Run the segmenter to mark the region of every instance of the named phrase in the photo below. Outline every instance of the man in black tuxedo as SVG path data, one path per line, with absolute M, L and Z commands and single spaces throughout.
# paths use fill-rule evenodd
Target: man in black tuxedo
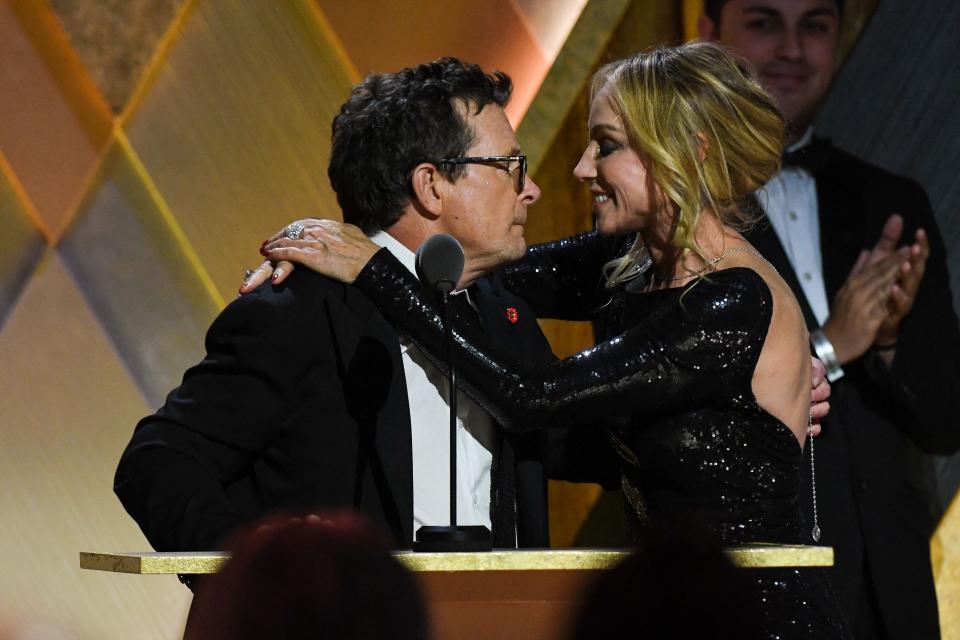
M 823 543 L 835 547 L 833 584 L 857 638 L 939 638 L 938 613 L 930 563 L 929 538 L 937 522 L 931 508 L 931 462 L 920 452 L 949 453 L 960 447 L 960 334 L 952 303 L 944 247 L 925 193 L 917 183 L 872 166 L 813 136 L 812 123 L 837 68 L 837 34 L 843 8 L 841 0 L 707 0 L 700 35 L 726 44 L 749 60 L 763 86 L 778 100 L 790 129 L 784 168 L 756 196 L 765 217 L 745 236 L 772 262 L 792 288 L 803 309 L 816 353 L 825 363 L 834 389 L 831 411 L 815 444 L 816 500 Z M 812 491 L 808 485 L 806 504 L 811 525 L 815 516 Z
M 409 340 L 395 332 L 370 301 L 357 291 L 303 268 L 278 285 L 266 284 L 232 302 L 212 324 L 206 339 L 207 357 L 188 371 L 161 409 L 139 422 L 116 472 L 115 492 L 156 550 L 198 550 L 219 548 L 232 531 L 269 511 L 356 508 L 383 526 L 401 547 L 409 547 L 417 526 L 449 523 L 446 380 Z M 460 239 L 467 260 L 455 299 L 474 308 L 479 323 L 513 353 L 535 361 L 551 360 L 552 352 L 527 306 L 484 274 L 523 255 L 527 207 L 539 199 L 539 188 L 525 173 L 525 161 L 503 109 L 512 90 L 509 78 L 451 58 L 391 73 L 372 75 L 355 87 L 334 122 L 329 176 L 346 220 L 358 225 L 412 268 L 414 250 L 431 235 L 444 231 Z M 459 399 L 458 522 L 492 526 L 495 547 L 548 546 L 542 436 L 506 438 L 481 408 L 462 394 Z M 303 230 L 292 224 L 287 231 L 299 235 Z

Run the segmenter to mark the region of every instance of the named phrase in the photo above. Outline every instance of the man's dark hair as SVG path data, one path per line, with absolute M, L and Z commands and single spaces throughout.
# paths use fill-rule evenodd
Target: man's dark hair
M 714 24 L 716 29 L 720 29 L 721 24 L 722 10 L 729 0 L 705 0 L 704 5 L 704 13 Z M 838 13 L 842 18 L 844 1 L 842 0 L 835 0 Z
M 398 220 L 412 196 L 410 181 L 413 169 L 422 162 L 463 155 L 474 143 L 474 132 L 457 110 L 455 102 L 460 100 L 478 113 L 490 103 L 503 107 L 509 99 L 512 87 L 510 77 L 500 72 L 487 76 L 479 66 L 448 57 L 436 61 L 403 69 L 395 73 L 372 74 L 354 88 L 332 124 L 332 147 L 328 175 L 346 222 L 359 226 L 366 232 L 388 228 Z M 463 165 L 438 165 L 438 170 L 449 179 L 456 180 L 466 171 Z

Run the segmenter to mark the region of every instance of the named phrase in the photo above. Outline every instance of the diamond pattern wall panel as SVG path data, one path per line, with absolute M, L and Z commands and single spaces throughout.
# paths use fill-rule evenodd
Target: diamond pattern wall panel
M 115 352 L 108 337 L 57 254 L 48 250 L 0 335 L 0 467 L 3 471 L 3 488 L 0 492 L 0 548 L 4 565 L 0 575 L 0 617 L 13 614 L 18 620 L 5 621 L 20 628 L 0 637 L 76 639 L 135 638 L 169 640 L 179 636 L 190 594 L 173 576 L 150 579 L 82 571 L 78 566 L 78 551 L 92 549 L 148 549 L 148 544 L 111 492 L 112 478 L 119 456 L 137 419 L 149 409 Z
M 934 537 L 934 571 L 942 637 L 946 640 L 955 640 L 960 637 L 960 496 L 954 498 L 953 502 L 947 511 Z
M 402 2 L 384 2 L 380 0 L 315 0 L 327 16 L 361 74 L 389 71 L 450 55 L 480 64 L 489 70 L 498 69 L 510 74 L 514 81 L 514 94 L 505 111 L 513 124 L 520 123 L 550 64 L 515 0 L 485 0 L 481 2 L 449 2 L 445 0 L 406 0 Z M 553 2 L 554 11 L 562 10 L 567 2 Z
M 593 70 L 605 53 L 607 45 L 631 4 L 630 0 L 611 0 L 601 3 L 589 3 L 581 13 L 563 47 L 557 56 L 535 98 L 518 129 L 518 137 L 527 156 L 531 172 L 536 174 L 545 155 L 556 136 L 569 130 L 564 126 L 572 109 L 579 111 L 584 98 L 584 91 Z M 585 120 L 572 122 L 570 131 L 585 131 Z M 569 162 L 571 156 L 565 155 L 551 159 L 555 163 Z M 581 135 L 578 139 L 578 144 L 586 138 Z M 544 236 L 552 239 L 558 236 Z
M 205 282 L 204 273 L 158 199 L 150 191 L 149 179 L 139 173 L 136 158 L 119 142 L 110 149 L 87 197 L 61 240 L 59 251 L 130 372 L 151 406 L 158 406 L 169 390 L 178 384 L 182 371 L 201 358 L 205 330 L 221 306 L 218 296 Z
M 587 0 L 515 0 L 516 4 L 541 48 L 546 55 L 548 61 L 553 61 L 564 44 L 571 29 L 588 3 Z
M 207 0 L 195 3 L 168 54 L 154 70 L 124 126 L 139 157 L 225 299 L 235 296 L 244 267 L 259 260 L 255 250 L 263 239 L 292 218 L 308 215 L 336 217 L 340 214 L 326 176 L 331 121 L 356 77 L 313 5 L 306 0 L 279 2 L 272 0 Z
M 116 114 L 122 111 L 137 85 L 160 41 L 186 0 L 99 0 L 95 2 L 79 2 L 75 0 L 50 0 L 50 5 L 62 24 L 73 47 L 89 72 L 92 79 Z
M 48 238 L 55 239 L 67 224 L 74 205 L 81 196 L 87 179 L 95 167 L 100 149 L 104 147 L 109 137 L 111 125 L 109 111 L 69 44 L 54 15 L 40 2 L 20 2 L 16 0 L 0 0 L 0 148 L 42 219 L 41 229 Z
M 45 248 L 46 242 L 28 212 L 29 203 L 23 201 L 14 185 L 14 177 L 4 159 L 0 155 L 0 330 Z

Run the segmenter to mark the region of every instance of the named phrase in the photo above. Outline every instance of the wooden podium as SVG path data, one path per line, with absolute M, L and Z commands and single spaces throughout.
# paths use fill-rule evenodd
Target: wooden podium
M 568 549 L 564 550 L 515 550 L 469 553 L 429 553 L 397 552 L 394 557 L 418 575 L 427 601 L 434 638 L 528 640 L 561 638 L 578 605 L 581 592 L 599 573 L 626 558 L 629 552 L 618 550 Z M 176 553 L 100 553 L 80 552 L 80 566 L 85 569 L 138 574 L 214 574 L 228 558 L 228 554 L 208 552 Z M 833 552 L 831 547 L 752 545 L 726 549 L 735 566 L 747 568 L 803 567 L 832 566 Z

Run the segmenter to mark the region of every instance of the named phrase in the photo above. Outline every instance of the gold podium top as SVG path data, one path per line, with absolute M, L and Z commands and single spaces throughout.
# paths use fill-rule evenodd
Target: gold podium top
M 481 552 L 415 553 L 411 551 L 396 552 L 395 557 L 410 570 L 421 572 L 573 570 L 600 570 L 610 568 L 628 556 L 629 550 L 599 549 L 543 549 L 539 550 L 508 550 Z M 80 552 L 80 566 L 84 569 L 136 574 L 208 574 L 217 572 L 230 556 L 223 552 L 175 552 L 169 553 L 147 552 L 110 553 Z M 824 567 L 833 565 L 833 547 L 759 544 L 726 548 L 725 552 L 736 566 L 743 568 Z

